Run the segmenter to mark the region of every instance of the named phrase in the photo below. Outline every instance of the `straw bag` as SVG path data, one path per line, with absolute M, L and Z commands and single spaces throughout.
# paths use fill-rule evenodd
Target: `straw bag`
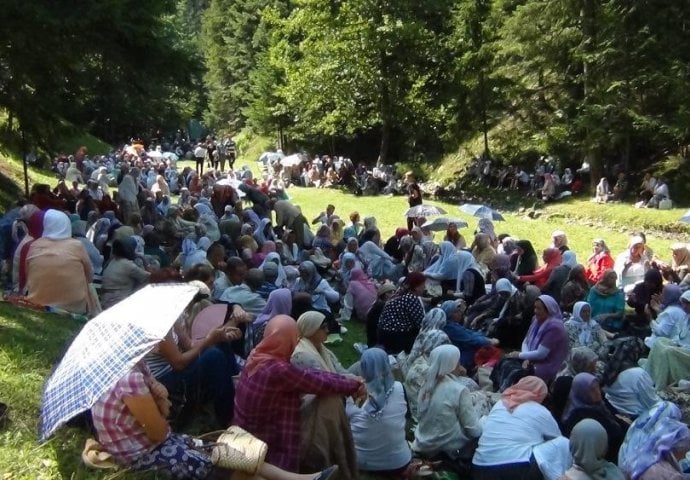
M 221 434 L 217 441 L 218 443 L 211 452 L 211 460 L 214 465 L 219 467 L 248 473 L 253 475 L 257 473 L 260 467 L 263 463 L 268 449 L 267 444 L 243 429 L 237 426 L 231 426 L 225 432 Z

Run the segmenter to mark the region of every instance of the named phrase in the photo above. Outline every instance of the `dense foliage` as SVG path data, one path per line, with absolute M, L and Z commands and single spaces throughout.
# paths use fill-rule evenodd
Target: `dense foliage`
M 189 33 L 185 2 L 179 3 L 173 0 L 109 0 L 77 2 L 62 0 L 6 0 L 0 12 L 3 27 L 0 32 L 0 106 L 28 135 L 45 141 L 58 125 L 68 122 L 109 140 L 118 140 L 128 135 L 141 134 L 178 126 L 179 122 L 201 110 L 200 96 L 194 92 L 201 91 L 201 61 L 193 38 Z
M 690 3 L 665 0 L 630 2 L 615 0 L 431 0 L 420 2 L 409 0 L 212 0 L 204 22 L 205 53 L 208 67 L 209 121 L 219 128 L 238 129 L 248 123 L 261 133 L 286 135 L 296 143 L 328 146 L 346 140 L 368 141 L 380 156 L 406 160 L 422 152 L 431 154 L 453 149 L 467 139 L 484 135 L 492 155 L 520 160 L 530 153 L 551 153 L 570 163 L 588 158 L 595 169 L 617 162 L 645 162 L 663 152 L 677 149 L 688 142 L 690 26 Z

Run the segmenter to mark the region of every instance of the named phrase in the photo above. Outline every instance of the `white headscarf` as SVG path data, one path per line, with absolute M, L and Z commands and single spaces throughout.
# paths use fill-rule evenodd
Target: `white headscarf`
M 50 209 L 46 211 L 43 220 L 43 232 L 42 237 L 54 240 L 62 240 L 72 238 L 72 233 L 71 222 L 69 218 L 65 213 L 58 210 Z
M 578 331 L 578 340 L 581 346 L 585 346 L 590 345 L 592 341 L 593 319 L 588 322 L 584 322 L 581 317 L 582 311 L 585 307 L 591 308 L 587 302 L 579 301 L 574 304 L 572 316 L 569 321 L 569 325 L 576 327 Z
M 418 396 L 418 411 L 420 416 L 428 409 L 433 393 L 436 387 L 441 380 L 455 370 L 460 360 L 461 352 L 455 345 L 442 345 L 437 347 L 431 352 L 429 360 L 430 366 L 426 374 L 424 382 Z
M 473 268 L 479 272 L 475 257 L 469 251 L 459 250 L 455 256 L 457 260 L 457 272 L 456 287 L 456 291 L 460 291 L 462 282 L 463 276 L 466 270 Z

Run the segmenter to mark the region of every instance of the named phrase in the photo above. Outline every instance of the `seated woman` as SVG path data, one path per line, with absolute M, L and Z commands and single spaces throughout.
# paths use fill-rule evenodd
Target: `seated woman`
M 299 269 L 300 277 L 292 289 L 293 293 L 305 292 L 311 295 L 313 307 L 317 310 L 331 312 L 330 304 L 338 302 L 340 295 L 330 286 L 328 282 L 319 275 L 313 262 L 309 261 L 305 261 L 300 264 Z
M 395 296 L 385 304 L 377 325 L 378 343 L 390 354 L 397 354 L 402 351 L 409 352 L 419 332 L 424 313 L 424 309 L 420 296 L 424 293 L 425 277 L 422 273 L 412 272 L 406 277 L 401 287 Z
M 463 315 L 459 301 L 446 301 L 441 305 L 441 309 L 445 312 L 447 321 L 442 329 L 448 336 L 453 344 L 461 350 L 461 365 L 469 371 L 473 370 L 475 365 L 474 356 L 478 349 L 490 345 L 498 345 L 499 341 L 493 338 L 489 338 L 471 329 L 466 328 L 462 325 L 463 321 Z
M 645 251 L 645 241 L 641 236 L 637 235 L 630 239 L 627 249 L 616 257 L 613 269 L 617 272 L 618 286 L 624 289 L 628 293 L 636 283 L 643 280 L 645 274 L 649 268 L 649 259 L 644 255 Z
M 580 373 L 587 373 L 596 374 L 598 367 L 598 358 L 597 354 L 587 347 L 577 347 L 571 351 L 564 370 L 558 373 L 559 375 L 550 386 L 550 403 L 549 407 L 555 419 L 560 423 L 569 400 L 570 391 L 572 386 L 574 377 Z
M 424 251 L 422 247 L 415 243 L 411 236 L 407 235 L 400 240 L 400 248 L 402 255 L 402 263 L 408 272 L 422 272 L 426 265 L 426 261 Z
M 537 255 L 530 241 L 528 240 L 517 240 L 516 245 L 517 259 L 515 268 L 513 272 L 516 276 L 531 275 L 536 270 L 538 263 Z
M 620 450 L 618 464 L 627 477 L 636 480 L 642 479 L 651 480 L 663 479 L 680 480 L 686 477 L 679 475 L 675 459 L 671 458 L 671 454 L 679 433 L 683 434 L 684 430 L 681 426 L 682 412 L 676 404 L 666 401 L 660 401 L 648 410 L 642 413 L 630 426 Z M 651 467 L 658 464 L 661 470 L 650 470 Z M 643 477 L 646 472 L 655 475 Z M 659 462 L 666 463 L 667 465 L 659 464 Z
M 590 288 L 585 275 L 585 268 L 581 265 L 575 265 L 569 272 L 567 281 L 561 290 L 560 297 L 560 306 L 564 312 L 572 312 L 575 303 L 581 301 L 585 301 L 588 295 Z
M 439 256 L 436 261 L 427 268 L 423 273 L 426 277 L 441 283 L 442 293 L 456 288 L 459 268 L 458 261 L 457 250 L 451 242 L 443 241 L 439 247 Z
M 452 243 L 456 249 L 464 249 L 467 247 L 466 242 L 464 238 L 458 230 L 457 224 L 453 222 L 449 222 L 446 234 L 443 240 Z
M 556 248 L 548 248 L 543 251 L 543 257 L 544 265 L 535 269 L 533 274 L 525 275 L 521 275 L 517 277 L 517 281 L 521 283 L 529 283 L 534 285 L 541 289 L 545 286 L 553 270 L 561 264 L 562 257 L 560 251 Z
M 634 320 L 637 324 L 645 327 L 649 325 L 651 321 L 656 318 L 662 307 L 658 299 L 659 295 L 663 293 L 663 278 L 661 272 L 654 267 L 645 273 L 643 281 L 636 284 L 628 294 L 627 301 L 628 305 L 635 310 L 635 315 Z
M 591 308 L 587 302 L 577 302 L 574 306 L 572 315 L 569 320 L 564 323 L 568 334 L 570 349 L 581 347 L 588 347 L 598 355 L 603 357 L 607 352 L 608 337 L 600 325 L 591 318 Z
M 496 403 L 483 424 L 483 429 L 473 460 L 473 480 L 499 480 L 512 479 L 541 480 L 543 477 L 533 457 L 533 448 L 543 442 L 560 436 L 559 426 L 546 408 L 541 405 L 547 394 L 547 386 L 541 379 L 528 375 L 503 392 L 500 401 Z
M 506 304 L 514 293 L 515 289 L 508 279 L 502 278 L 497 281 L 493 290 L 488 294 L 480 298 L 473 304 L 468 307 L 465 313 L 464 323 L 472 329 L 484 332 L 488 331 L 494 320 L 498 319 Z
M 422 353 L 422 348 L 426 340 L 427 335 L 431 332 L 441 330 L 446 326 L 447 319 L 443 310 L 439 308 L 433 308 L 426 313 L 423 318 L 421 323 L 419 332 L 415 339 L 409 354 L 402 352 L 398 355 L 398 361 L 403 377 L 406 375 L 409 367 Z
M 404 474 L 413 458 L 405 436 L 407 405 L 405 399 L 405 392 L 401 384 L 395 381 L 391 372 L 388 354 L 379 348 L 369 348 L 362 355 L 360 366 L 367 390 L 367 399 L 363 405 L 358 406 L 349 398 L 347 402 L 346 411 L 349 418 L 356 451 L 357 465 L 360 470 L 387 477 L 398 478 Z
M 534 366 L 535 375 L 548 383 L 552 382 L 567 357 L 569 346 L 567 333 L 564 326 L 560 309 L 554 299 L 546 295 L 540 295 L 534 304 L 534 319 L 523 342 L 521 352 L 515 352 L 510 355 L 527 361 Z
M 606 460 L 609 443 L 607 431 L 598 421 L 590 419 L 584 419 L 577 423 L 571 431 L 570 440 L 570 450 L 573 460 L 573 465 L 559 480 L 588 480 L 595 479 L 618 480 L 625 480 L 624 474 L 615 464 Z
M 616 282 L 617 276 L 616 272 L 612 270 L 608 270 L 602 277 L 600 281 L 591 288 L 587 298 L 587 302 L 591 308 L 591 317 L 606 330 L 618 330 L 622 329 L 624 325 L 625 297 L 623 291 L 617 287 Z
M 604 240 L 600 239 L 594 239 L 592 246 L 592 254 L 588 259 L 585 268 L 585 275 L 590 284 L 594 285 L 600 281 L 605 271 L 613 269 L 614 265 L 614 260 L 611 256 L 610 251 Z
M 666 265 L 662 266 L 662 271 L 664 278 L 670 282 L 678 284 L 684 291 L 690 288 L 690 250 L 687 243 L 677 243 L 672 245 L 672 260 L 671 265 Z
M 346 478 L 357 479 L 356 455 L 349 423 L 345 413 L 342 395 L 307 395 L 302 397 L 302 404 L 300 413 L 301 421 L 300 471 L 319 470 L 329 465 L 339 465 L 339 474 Z M 328 336 L 328 323 L 324 315 L 314 310 L 301 315 L 297 322 L 300 339 L 291 357 L 291 364 L 302 370 L 320 371 L 343 374 L 347 374 L 346 370 L 342 367 L 333 353 L 325 347 L 324 343 Z
M 418 418 L 417 409 L 418 394 L 424 382 L 429 366 L 429 358 L 432 351 L 438 346 L 450 344 L 450 339 L 442 330 L 434 329 L 428 331 L 420 341 L 416 343 L 409 355 L 405 360 L 401 373 L 403 374 L 405 391 L 407 399 L 408 406 L 412 419 L 416 422 Z
M 660 434 L 651 436 L 644 452 L 650 452 L 650 456 L 644 455 L 635 465 L 636 469 L 643 473 L 638 477 L 632 476 L 633 479 L 646 480 L 655 480 L 659 479 L 670 480 L 682 480 L 688 477 L 681 468 L 679 462 L 685 459 L 687 454 L 690 450 L 690 430 L 686 424 L 681 421 L 668 419 L 659 425 Z M 652 465 L 647 464 L 653 461 Z
M 366 269 L 367 274 L 372 278 L 378 280 L 383 280 L 388 279 L 393 280 L 397 280 L 400 276 L 402 269 L 394 263 L 394 258 L 383 251 L 380 247 L 380 233 L 377 229 L 365 231 L 360 241 L 360 245 L 357 251 L 358 256 L 362 262 Z
M 527 285 L 524 292 L 516 291 L 509 299 L 504 306 L 504 310 L 500 314 L 498 318 L 490 327 L 487 334 L 497 339 L 502 347 L 506 349 L 520 349 L 524 339 L 530 327 L 534 313 L 534 306 L 541 292 L 535 285 Z
M 487 233 L 476 233 L 474 241 L 470 248 L 482 275 L 483 278 L 488 274 L 489 269 L 496 254 L 496 251 L 493 245 L 493 241 L 495 237 L 492 239 L 491 235 Z
M 267 460 L 275 465 L 293 472 L 299 468 L 300 458 L 300 410 L 301 396 L 305 394 L 326 395 L 354 395 L 361 396 L 364 392 L 363 384 L 358 380 L 330 372 L 310 370 L 302 370 L 290 364 L 290 359 L 299 341 L 299 331 L 296 323 L 292 318 L 285 315 L 278 315 L 270 320 L 266 326 L 263 339 L 252 352 L 238 382 L 235 398 L 235 412 L 234 423 L 248 431 L 267 443 L 269 448 Z
M 357 319 L 363 322 L 366 321 L 367 314 L 377 299 L 377 289 L 375 284 L 369 279 L 364 271 L 360 269 L 354 269 L 351 273 L 351 277 L 343 302 L 343 307 L 341 310 L 341 319 L 346 320 L 350 320 L 353 312 Z
M 409 231 L 405 228 L 397 228 L 394 235 L 389 238 L 386 242 L 384 246 L 384 251 L 398 262 L 402 261 L 402 255 L 400 251 L 400 240 L 405 236 L 409 234 Z
M 619 413 L 633 419 L 649 409 L 659 400 L 652 378 L 644 369 L 637 366 L 644 349 L 644 343 L 637 337 L 623 337 L 611 341 L 611 353 L 605 361 L 606 365 L 601 381 L 607 402 Z
M 86 251 L 80 241 L 72 238 L 72 231 L 70 219 L 65 213 L 57 210 L 47 210 L 43 217 L 43 231 L 41 237 L 25 244 L 21 253 L 19 265 L 20 271 L 19 278 L 20 284 L 25 285 L 28 301 L 37 305 L 55 307 L 72 313 L 94 315 L 100 312 L 100 305 L 91 284 L 93 277 L 91 262 Z
M 454 377 L 459 367 L 460 351 L 454 345 L 442 345 L 432 351 L 429 360 L 430 365 L 418 397 L 418 413 L 419 421 L 414 434 L 413 450 L 427 457 L 441 456 L 453 460 L 471 460 L 475 447 L 474 440 L 481 435 L 481 426 L 472 404 L 469 390 Z
M 91 409 L 96 436 L 99 442 L 118 464 L 136 471 L 152 471 L 180 480 L 198 480 L 216 478 L 232 478 L 233 472 L 214 467 L 209 454 L 198 448 L 191 437 L 172 432 L 166 420 L 170 412 L 170 403 L 167 389 L 152 377 L 144 365 L 138 364 L 97 400 Z M 326 480 L 335 473 L 336 468 L 330 468 L 320 473 L 301 475 L 282 470 L 268 463 L 262 463 L 253 479 L 282 480 Z
M 149 272 L 137 265 L 134 261 L 136 257 L 135 252 L 135 240 L 131 237 L 127 239 L 116 239 L 113 243 L 110 260 L 104 269 L 102 277 L 101 300 L 104 309 L 107 309 L 130 295 L 139 288 L 148 282 L 150 276 Z
M 679 286 L 674 284 L 668 284 L 663 287 L 661 298 L 661 308 L 664 308 L 658 315 L 656 320 L 652 320 L 650 324 L 652 335 L 645 339 L 645 343 L 651 350 L 658 338 L 674 338 L 678 336 L 680 329 L 684 327 L 686 322 L 687 313 L 681 304 L 681 290 Z
M 680 304 L 686 317 L 678 320 L 671 330 L 671 338 L 658 337 L 651 350 L 645 368 L 652 378 L 658 389 L 664 389 L 669 385 L 682 379 L 687 379 L 687 373 L 690 366 L 690 325 L 687 315 L 690 310 L 690 292 L 686 292 L 681 296 Z
M 579 373 L 574 377 L 570 391 L 569 399 L 561 420 L 561 430 L 565 436 L 569 437 L 574 426 L 584 419 L 593 419 L 603 426 L 608 433 L 608 452 L 607 459 L 614 461 L 618 458 L 618 451 L 625 435 L 628 424 L 614 416 L 603 401 L 598 379 L 590 373 Z
M 484 268 L 477 263 L 471 253 L 461 250 L 455 254 L 457 265 L 457 278 L 455 288 L 443 293 L 450 294 L 457 298 L 463 299 L 467 305 L 471 305 L 480 298 L 486 295 L 486 290 L 484 276 Z

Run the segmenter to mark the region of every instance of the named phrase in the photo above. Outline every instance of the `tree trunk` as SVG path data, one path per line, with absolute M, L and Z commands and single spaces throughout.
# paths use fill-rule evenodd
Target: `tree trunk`
M 382 165 L 386 165 L 390 140 L 390 125 L 387 117 L 384 117 L 381 128 L 381 140 L 379 154 L 379 158 L 377 164 L 379 161 Z

